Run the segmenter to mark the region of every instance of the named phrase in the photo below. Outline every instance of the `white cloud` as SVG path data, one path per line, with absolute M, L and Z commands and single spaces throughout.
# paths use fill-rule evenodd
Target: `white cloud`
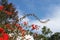
M 52 6 L 54 7 L 50 8 L 50 11 L 52 15 L 48 16 L 48 14 L 46 18 L 49 19 L 50 19 L 50 21 L 46 23 L 42 24 L 44 23 L 41 23 L 37 20 L 30 20 L 27 16 L 24 20 L 23 18 L 23 21 L 29 21 L 30 24 L 36 24 L 40 26 L 39 32 L 44 25 L 51 29 L 53 32 L 60 32 L 60 6 L 54 6 L 56 7 Z M 20 17 L 20 13 L 19 16 L 20 18 L 22 15 Z M 21 13 L 23 12 L 18 12 Z M 45 20 L 44 18 L 43 20 Z M 50 17 L 51 16 L 53 17 Z
M 46 23 L 42 24 L 44 23 L 40 23 L 40 22 L 36 20 L 32 22 L 35 24 L 40 25 L 40 27 L 41 29 L 44 25 L 51 29 L 53 32 L 60 32 L 60 6 L 58 7 L 59 6 L 55 7 L 54 8 L 52 11 L 51 9 L 52 13 L 51 17 L 52 15 L 51 19 L 48 15 L 46 18 L 50 19 L 50 21 Z M 45 20 L 44 18 L 43 20 Z
M 51 25 L 50 26 L 50 27 L 53 31 L 54 32 L 60 32 L 60 5 L 59 7 L 55 7 L 55 9 L 53 11 L 53 17 L 51 19 L 50 17 L 50 21 L 47 26 Z

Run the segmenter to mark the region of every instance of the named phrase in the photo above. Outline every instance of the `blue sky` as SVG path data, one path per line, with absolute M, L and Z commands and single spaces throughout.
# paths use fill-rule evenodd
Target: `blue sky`
M 60 0 L 9 0 L 9 2 L 12 2 L 18 10 L 19 11 L 20 10 L 22 12 L 19 12 L 23 14 L 24 13 L 30 14 L 28 13 L 35 13 L 39 18 L 44 19 L 46 18 L 51 20 L 46 24 L 43 24 L 50 28 L 53 32 L 60 32 L 59 29 L 60 31 Z M 33 23 L 37 24 L 41 26 L 43 25 L 36 20 L 33 20 Z M 27 17 L 27 19 L 28 19 L 28 18 Z
M 45 18 L 47 14 L 49 15 L 53 15 L 49 12 L 51 12 L 49 8 L 50 7 L 57 5 L 60 5 L 60 0 L 9 0 L 9 2 L 11 2 L 17 7 L 15 8 L 19 7 L 18 8 L 26 13 L 34 13 L 40 18 Z

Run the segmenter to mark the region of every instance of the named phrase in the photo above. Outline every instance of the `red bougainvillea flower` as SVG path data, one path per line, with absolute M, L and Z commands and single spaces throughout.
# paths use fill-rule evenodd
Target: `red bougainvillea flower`
M 22 37 L 24 37 L 24 36 L 26 32 L 27 31 L 23 29 L 21 32 L 22 33 Z
M 21 27 L 18 28 L 20 31 L 24 29 Z
M 0 28 L 0 34 L 2 34 L 4 32 L 3 28 Z M 3 40 L 2 35 L 1 35 L 0 40 Z
M 4 32 L 4 29 L 2 28 L 0 28 L 0 33 Z
M 36 28 L 34 24 L 32 24 L 32 30 L 36 29 Z
M 0 6 L 0 10 L 3 10 L 4 6 Z
M 13 30 L 15 29 L 11 28 L 10 24 L 7 24 L 5 25 L 8 29 Z
M 25 26 L 26 25 L 29 24 L 27 22 L 23 22 Z
M 2 36 L 1 38 L 0 36 L 0 40 L 3 40 Z
M 23 28 L 19 25 L 21 24 L 15 24 L 16 27 L 21 31 Z
M 20 27 L 20 24 L 15 24 L 16 27 Z
M 26 32 L 27 31 L 23 29 L 20 25 L 21 24 L 15 24 L 15 25 L 21 32 L 23 37 L 24 36 Z
M 0 40 L 8 40 L 9 38 L 8 34 L 4 32 L 4 29 L 2 28 L 0 28 L 0 32 L 2 35 L 0 38 Z
M 38 25 L 35 25 L 37 31 L 39 29 Z
M 5 11 L 6 14 L 8 15 L 12 15 L 12 12 Z
M 33 24 L 32 25 L 32 30 L 36 29 L 37 31 L 38 27 L 38 26 Z
M 9 35 L 6 33 L 3 34 L 3 39 L 6 40 L 10 39 L 9 38 Z

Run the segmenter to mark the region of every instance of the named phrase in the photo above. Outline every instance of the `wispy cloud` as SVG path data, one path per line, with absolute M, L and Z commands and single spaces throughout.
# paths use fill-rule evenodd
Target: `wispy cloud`
M 37 10 L 37 13 L 36 14 L 38 13 L 38 11 L 41 11 L 42 10 L 42 12 L 44 12 L 45 14 L 41 13 L 41 15 L 43 14 L 43 15 L 45 15 L 46 17 L 43 18 L 50 19 L 50 21 L 44 24 L 40 23 L 39 21 L 36 20 L 31 20 L 28 17 L 24 19 L 23 21 L 27 20 L 26 21 L 29 21 L 30 22 L 30 24 L 36 24 L 40 26 L 39 32 L 44 25 L 51 29 L 53 32 L 60 32 L 60 3 L 59 3 L 60 2 L 55 0 L 55 1 L 51 1 L 51 0 L 48 1 L 48 0 L 46 0 L 46 3 L 43 3 L 44 1 L 42 1 L 42 4 L 38 0 L 37 3 L 34 2 L 34 1 L 32 1 L 32 6 L 31 3 L 28 4 L 28 1 L 23 1 L 26 2 L 27 5 L 27 8 L 31 8 L 31 10 L 34 10 L 35 9 L 35 7 L 39 9 L 40 8 L 41 10 Z M 18 14 L 19 15 L 19 18 L 24 15 L 20 15 L 23 14 L 24 12 L 19 9 L 18 10 L 19 11 L 19 14 Z M 37 4 L 39 4 L 38 6 Z M 43 6 L 41 6 L 41 5 L 43 5 Z M 44 21 L 45 19 L 43 19 Z M 57 5 L 57 4 L 59 4 Z M 41 7 L 43 7 L 41 8 Z M 44 9 L 44 8 L 46 8 Z M 36 12 L 34 11 L 34 12 Z M 37 16 L 38 16 L 39 14 Z M 30 2 L 30 1 L 29 1 Z M 24 3 L 25 4 L 25 3 Z M 36 5 L 35 5 L 36 4 Z M 40 5 L 41 4 L 41 5 Z M 44 4 L 44 5 L 43 5 Z M 40 5 L 40 6 L 39 5 Z M 46 5 L 47 5 L 47 6 Z M 37 6 L 37 7 L 36 7 Z M 44 10 L 44 11 L 43 10 Z M 45 10 L 46 10 L 46 11 Z M 29 11 L 28 11 L 29 12 Z M 44 12 L 45 11 L 45 12 Z M 46 12 L 46 13 L 45 13 Z M 40 16 L 39 16 L 40 17 Z
M 40 27 L 41 29 L 44 25 L 45 26 L 49 28 L 54 32 L 60 32 L 60 6 L 56 6 L 52 9 L 54 10 L 51 10 L 52 15 L 45 17 L 50 19 L 50 21 L 46 23 L 43 23 L 45 24 L 38 22 L 40 21 L 35 20 L 31 23 L 33 23 L 41 26 Z M 43 20 L 45 20 L 44 18 Z M 51 16 L 53 17 L 50 17 Z
M 55 7 L 55 9 L 50 11 L 52 11 L 52 15 L 51 19 L 48 15 L 46 18 L 48 19 L 49 17 L 50 21 L 46 23 L 41 23 L 37 20 L 30 20 L 27 16 L 24 20 L 23 18 L 23 21 L 29 21 L 30 24 L 35 24 L 40 26 L 40 29 L 37 31 L 41 31 L 41 29 L 44 25 L 45 26 L 49 28 L 54 32 L 60 32 L 60 7 Z M 43 20 L 45 20 L 44 18 Z M 20 18 L 20 15 L 19 16 Z M 22 16 L 22 15 L 21 14 L 21 16 Z

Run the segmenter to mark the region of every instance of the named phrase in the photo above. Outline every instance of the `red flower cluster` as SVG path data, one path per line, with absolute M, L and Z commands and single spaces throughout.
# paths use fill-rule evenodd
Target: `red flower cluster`
M 15 26 L 21 31 L 23 38 L 24 36 L 26 32 L 27 31 L 23 29 L 20 25 L 21 24 L 15 24 Z
M 10 24 L 7 24 L 5 25 L 8 29 L 13 30 L 14 30 L 11 26 Z
M 24 37 L 24 36 L 26 32 L 27 31 L 23 29 L 21 32 L 22 33 L 22 37 Z
M 38 27 L 38 26 L 33 24 L 32 25 L 32 30 L 36 29 L 37 31 Z
M 15 24 L 16 27 L 20 30 L 24 29 L 19 25 L 21 24 Z
M 4 29 L 2 28 L 0 28 L 0 32 L 2 35 L 2 37 L 0 37 L 0 40 L 8 40 L 9 38 L 8 34 L 4 32 Z
M 3 11 L 8 15 L 12 15 L 12 12 L 7 11 Z M 4 8 L 4 6 L 0 6 L 0 10 L 1 12 Z
M 3 10 L 4 8 L 4 6 L 0 6 L 0 10 Z
M 10 12 L 6 11 L 4 12 L 8 15 L 12 15 L 12 13 Z
M 3 33 L 4 31 L 4 29 L 2 28 L 0 28 L 0 33 Z

